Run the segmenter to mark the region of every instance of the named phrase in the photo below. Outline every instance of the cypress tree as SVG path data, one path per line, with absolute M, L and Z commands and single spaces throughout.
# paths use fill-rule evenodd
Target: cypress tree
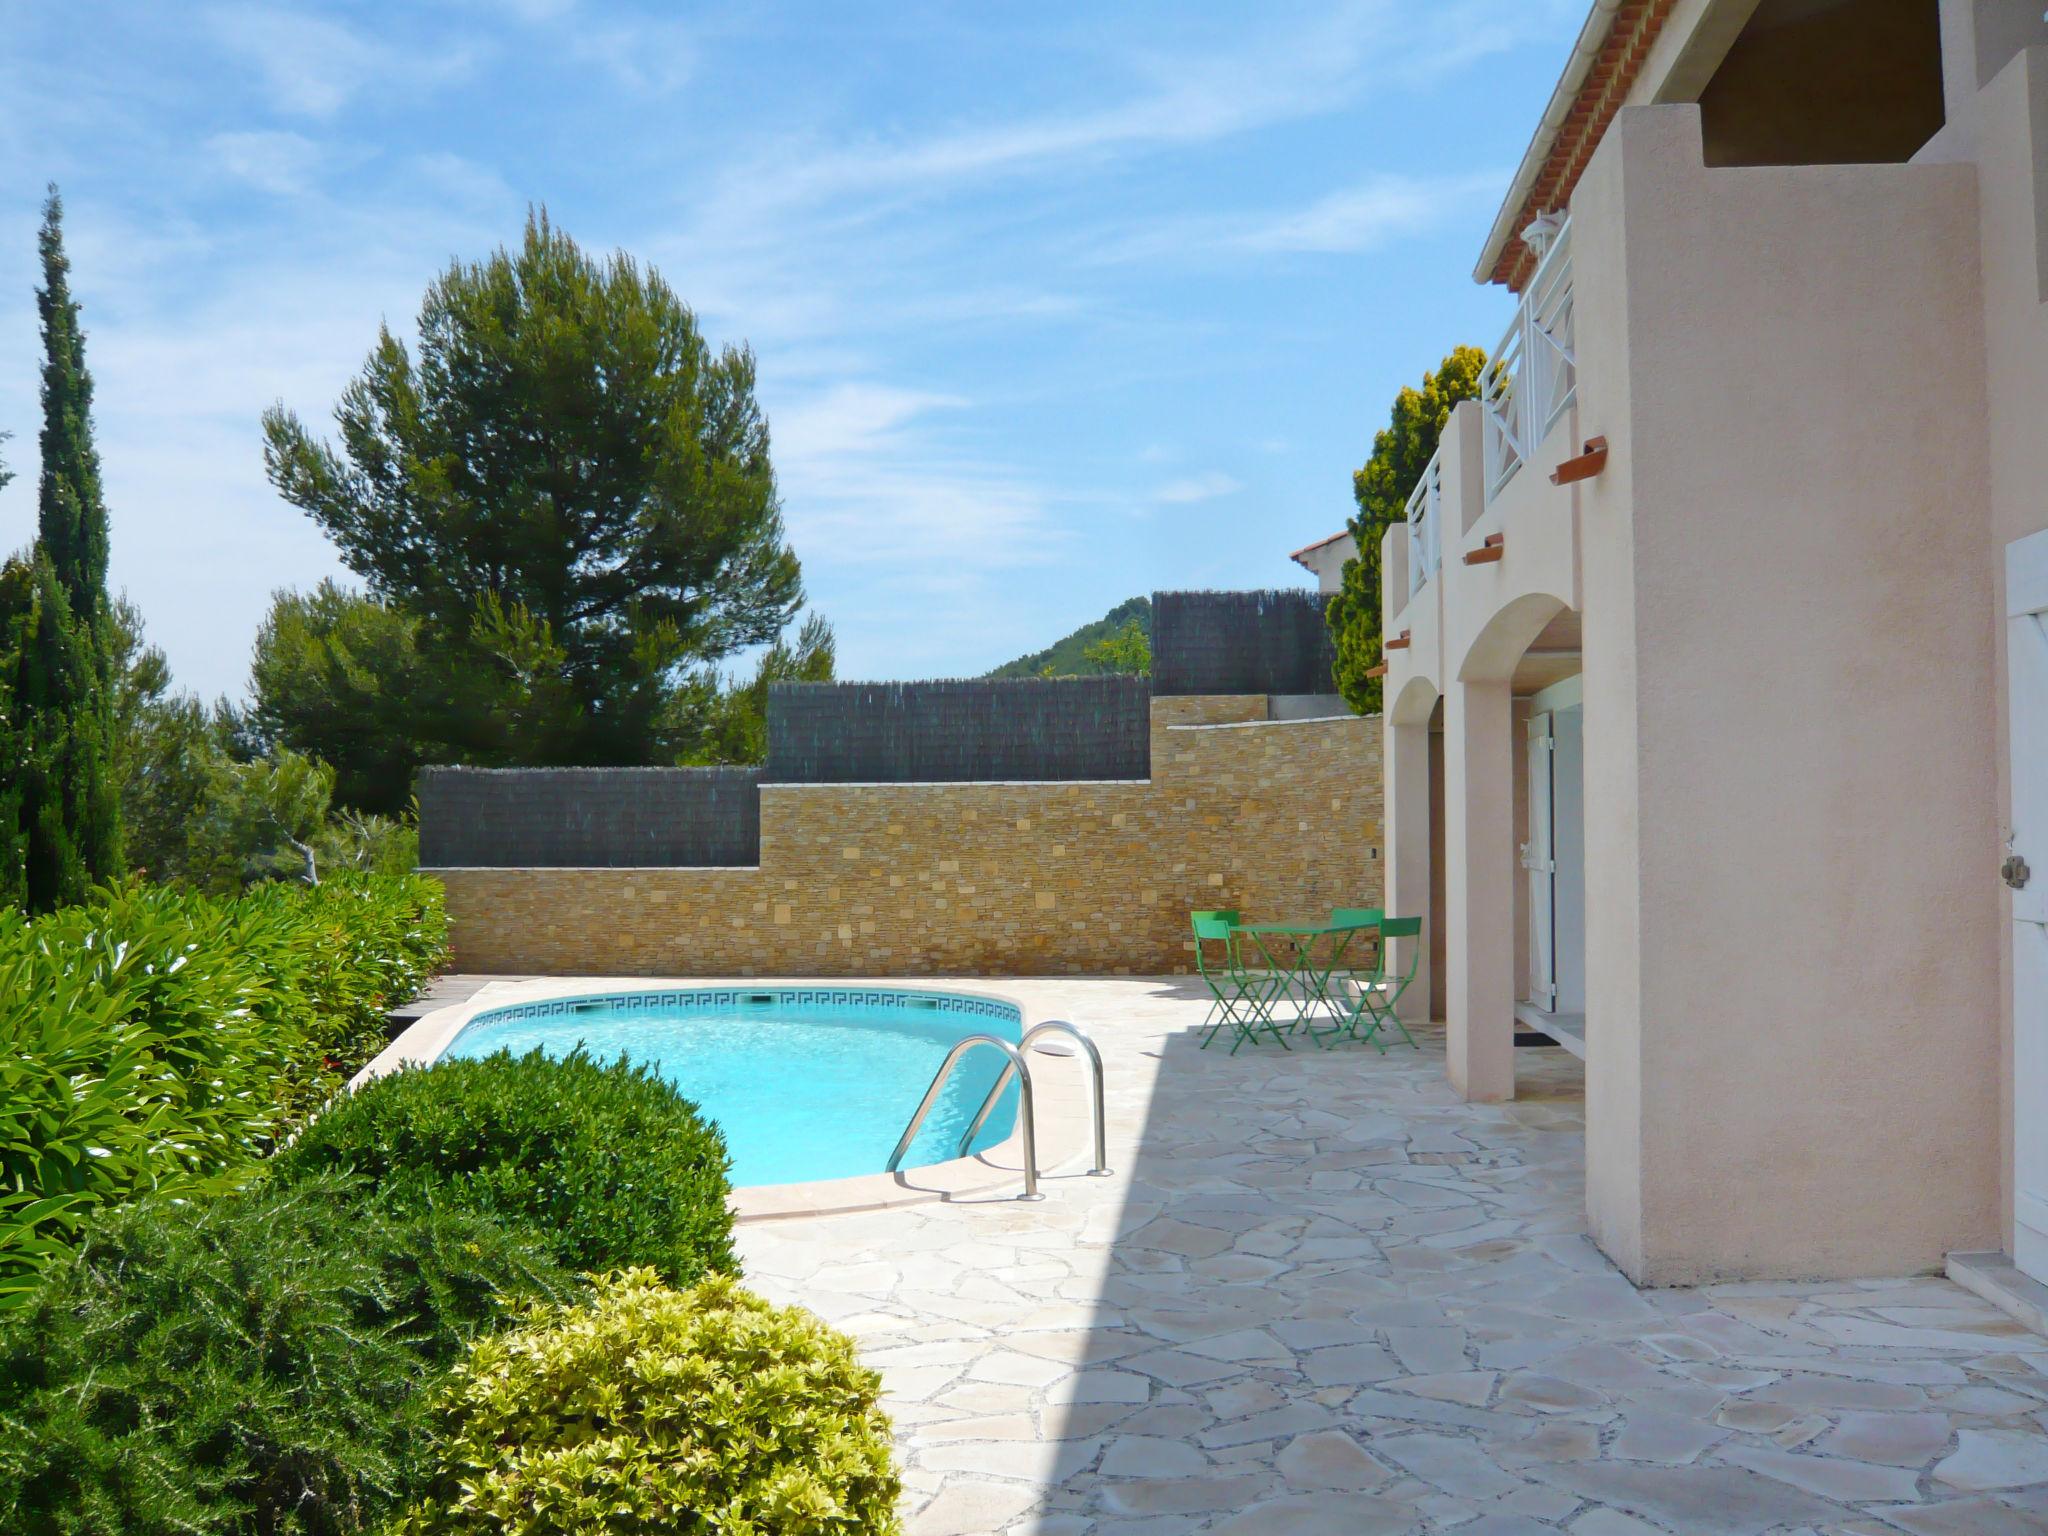
M 85 366 L 78 306 L 71 296 L 59 195 L 51 186 L 38 242 L 44 281 L 37 295 L 44 347 L 38 541 L 29 558 L 13 560 L 0 576 L 0 701 L 6 708 L 7 759 L 0 771 L 0 812 L 12 821 L 0 842 L 0 896 L 13 886 L 31 910 L 46 910 L 83 899 L 92 885 L 122 872 L 118 788 L 110 763 L 114 744 L 112 607 L 107 594 L 108 524 L 90 418 L 92 384 Z
M 42 375 L 43 425 L 40 438 L 39 540 L 65 590 L 75 620 L 97 629 L 110 607 L 106 591 L 109 531 L 90 416 L 93 388 L 84 360 L 84 337 L 79 321 L 79 309 L 70 292 L 70 265 L 63 246 L 61 200 L 54 184 L 49 187 L 38 243 L 44 281 L 36 296 L 45 353 Z
M 17 728 L 19 713 L 15 698 L 16 619 L 27 600 L 22 584 L 28 567 L 15 559 L 0 567 L 0 904 L 20 904 L 25 898 L 25 852 L 21 835 L 22 761 L 28 746 L 26 735 Z M 0 463 L 0 489 L 14 478 L 4 463 Z M 11 434 L 0 432 L 0 443 Z
M 14 715 L 8 785 L 0 797 L 13 803 L 15 834 L 0 845 L 18 872 L 19 898 L 30 910 L 45 911 L 84 899 L 95 879 L 106 879 L 117 871 L 92 866 L 88 840 L 107 824 L 109 810 L 94 800 L 112 780 L 105 766 L 105 734 L 96 718 L 75 712 L 104 696 L 95 679 L 101 661 L 89 630 L 77 621 L 55 567 L 40 546 L 26 559 L 12 559 L 0 573 L 0 640 L 8 662 L 4 690 Z

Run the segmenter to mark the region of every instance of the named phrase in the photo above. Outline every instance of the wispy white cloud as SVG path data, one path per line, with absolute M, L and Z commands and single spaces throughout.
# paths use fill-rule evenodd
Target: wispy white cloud
M 910 137 L 825 146 L 812 142 L 787 142 L 734 169 L 723 189 L 719 216 L 760 214 L 778 207 L 877 196 L 930 194 L 970 182 L 1044 173 L 1084 160 L 1207 143 L 1262 126 L 1325 112 L 1355 92 L 1362 68 L 1382 51 L 1398 49 L 1407 22 L 1389 0 L 1350 0 L 1298 27 L 1263 27 L 1225 47 L 1204 52 L 1151 53 L 1129 61 L 1140 83 L 1125 99 L 1107 106 L 1083 106 Z
M 207 140 L 206 147 L 227 173 L 263 191 L 279 195 L 292 195 L 307 191 L 322 160 L 321 148 L 302 135 L 284 130 L 219 133 Z
M 521 21 L 530 23 L 555 19 L 573 12 L 577 7 L 577 0 L 471 0 L 478 8 L 490 12 L 504 12 Z
M 275 3 L 214 5 L 206 14 L 214 39 L 227 51 L 252 69 L 273 106 L 285 113 L 318 119 L 332 118 L 360 92 L 374 85 L 413 88 L 461 74 L 473 63 L 471 51 L 444 36 L 432 49 L 399 47 L 368 38 L 340 22 Z
M 668 94 L 689 81 L 696 72 L 701 55 L 697 43 L 698 18 L 685 21 L 658 14 L 633 14 L 615 5 L 585 8 L 575 0 L 462 0 L 489 23 L 509 21 L 529 29 L 543 39 L 551 56 L 599 66 L 618 84 L 635 93 Z
M 1064 541 L 1051 519 L 1050 495 L 1025 474 L 950 440 L 942 422 L 970 405 L 959 397 L 869 382 L 841 383 L 773 412 L 772 427 L 778 473 L 797 543 L 833 564 L 888 568 L 892 586 L 951 591 L 982 573 L 1045 562 Z
M 690 81 L 698 66 L 698 52 L 691 27 L 683 22 L 644 19 L 599 25 L 580 21 L 571 30 L 566 44 L 571 57 L 603 68 L 620 84 L 637 93 L 668 94 Z
M 501 211 L 518 205 L 518 195 L 496 171 L 472 159 L 450 152 L 433 152 L 413 157 L 409 167 L 424 188 L 437 197 L 444 198 L 465 209 L 480 211 Z
M 953 396 L 868 382 L 844 382 L 778 412 L 771 423 L 777 458 L 783 463 L 822 464 L 844 455 L 870 456 L 903 448 L 907 426 L 936 410 L 957 409 L 967 402 Z
M 1172 505 L 1185 505 L 1205 502 L 1233 494 L 1243 488 L 1242 482 L 1229 474 L 1219 471 L 1208 471 L 1199 474 L 1175 478 L 1155 488 L 1149 497 L 1153 502 Z
M 1374 248 L 1389 239 L 1428 228 L 1503 184 L 1503 175 L 1492 171 L 1427 180 L 1401 176 L 1383 176 L 1328 194 L 1302 209 L 1249 220 L 1226 236 L 1226 242 L 1250 253 L 1358 253 Z
M 1114 264 L 1285 254 L 1358 254 L 1374 250 L 1393 240 L 1426 232 L 1461 213 L 1470 211 L 1505 182 L 1503 173 L 1488 172 L 1427 178 L 1392 175 L 1375 175 L 1299 206 L 1180 217 L 1102 237 L 1085 259 Z

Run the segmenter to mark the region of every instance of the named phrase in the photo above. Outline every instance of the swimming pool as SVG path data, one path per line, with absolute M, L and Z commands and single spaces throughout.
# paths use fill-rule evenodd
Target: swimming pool
M 908 989 L 767 987 L 756 990 L 720 987 L 554 999 L 488 1009 L 468 1022 L 440 1054 L 458 1059 L 539 1049 L 559 1056 L 580 1045 L 600 1060 L 624 1056 L 655 1068 L 723 1128 L 733 1159 L 733 1184 L 741 1188 L 882 1173 L 895 1143 L 949 1049 L 968 1034 L 987 1033 L 1015 1044 L 1022 1036 L 1021 1008 L 1001 1000 Z M 958 1065 L 903 1163 L 906 1168 L 953 1159 L 961 1135 L 1006 1062 L 993 1048 L 971 1051 Z M 1013 1082 L 969 1149 L 977 1152 L 1003 1142 L 1014 1126 L 1018 1089 Z

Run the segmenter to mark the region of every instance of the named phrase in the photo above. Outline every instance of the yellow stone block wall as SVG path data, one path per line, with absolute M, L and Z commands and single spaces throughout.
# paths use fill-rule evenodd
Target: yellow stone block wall
M 1267 723 L 1263 697 L 1158 698 L 1152 705 L 1152 779 L 1126 782 L 762 786 L 760 868 L 434 869 L 448 889 L 456 967 L 469 972 L 632 975 L 911 976 L 933 974 L 1171 973 L 1192 968 L 1187 912 L 1196 907 L 1234 907 L 1264 917 L 1321 916 L 1331 905 L 1378 905 L 1382 888 L 1380 734 L 1378 718 Z

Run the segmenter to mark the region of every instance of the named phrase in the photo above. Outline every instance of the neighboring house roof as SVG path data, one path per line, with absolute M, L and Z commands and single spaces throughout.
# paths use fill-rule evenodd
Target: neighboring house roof
M 1534 271 L 1535 257 L 1517 237 L 1537 215 L 1563 208 L 1611 120 L 1628 95 L 1645 58 L 1673 8 L 1675 0 L 1596 0 L 1490 231 L 1474 273 L 1475 281 L 1503 283 L 1518 293 Z
M 1291 553 L 1289 558 L 1313 571 L 1318 568 L 1307 558 L 1351 536 L 1348 530 L 1340 530 L 1339 532 L 1303 547 Z

